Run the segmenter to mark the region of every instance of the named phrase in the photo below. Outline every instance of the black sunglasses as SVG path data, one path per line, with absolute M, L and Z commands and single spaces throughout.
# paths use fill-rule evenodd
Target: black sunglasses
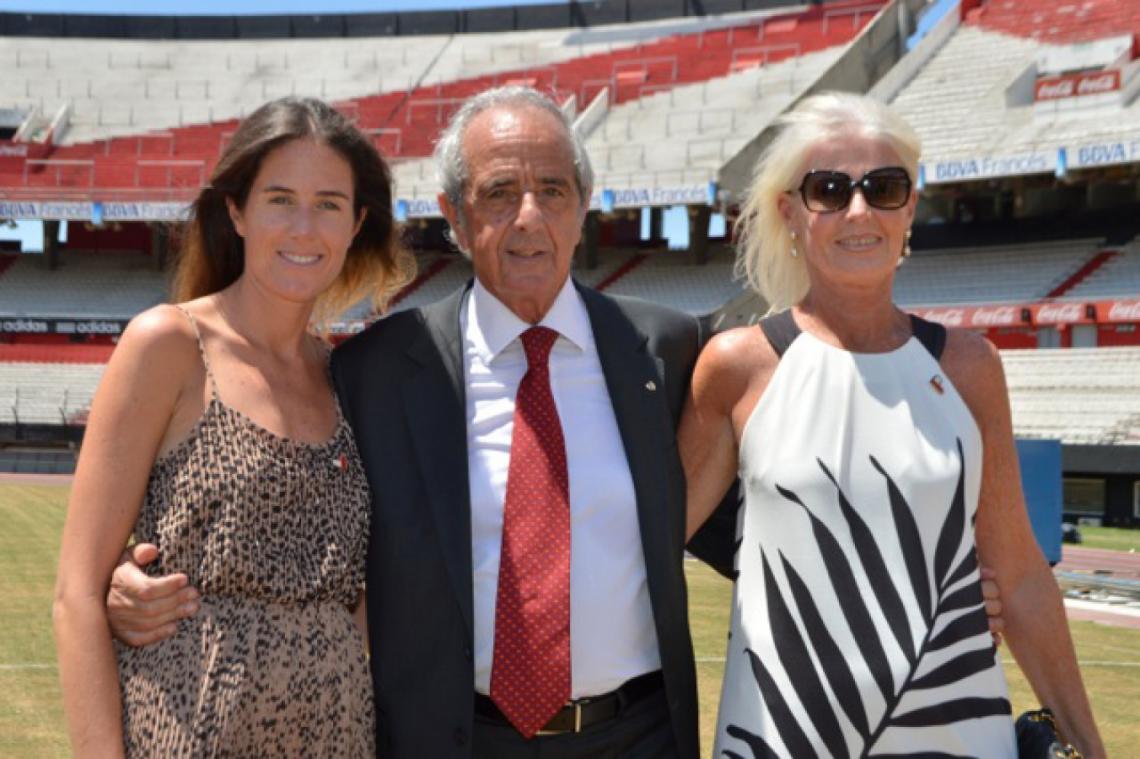
M 884 210 L 893 210 L 901 208 L 908 202 L 911 190 L 911 179 L 903 167 L 884 167 L 868 171 L 857 181 L 844 172 L 825 170 L 812 170 L 805 175 L 798 189 L 806 207 L 813 212 L 828 213 L 840 211 L 848 207 L 856 187 L 862 192 L 865 202 L 872 207 Z

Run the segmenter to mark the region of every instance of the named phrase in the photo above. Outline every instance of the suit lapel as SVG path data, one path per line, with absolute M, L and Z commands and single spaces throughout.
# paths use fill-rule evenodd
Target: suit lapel
M 469 633 L 473 632 L 470 494 L 468 480 L 465 395 L 459 315 L 468 286 L 441 301 L 423 308 L 425 331 L 406 351 L 420 367 L 403 382 L 404 407 L 418 465 L 439 539 L 440 549 Z
M 666 447 L 660 436 L 674 434 L 663 426 L 660 420 L 669 418 L 664 403 L 663 373 L 659 369 L 659 360 L 648 351 L 647 336 L 637 328 L 613 301 L 589 289 L 578 286 L 587 308 L 601 364 L 628 462 L 636 496 L 636 503 L 651 600 L 658 596 L 661 574 L 652 568 L 666 566 L 668 558 L 664 487 L 667 480 L 663 467 Z

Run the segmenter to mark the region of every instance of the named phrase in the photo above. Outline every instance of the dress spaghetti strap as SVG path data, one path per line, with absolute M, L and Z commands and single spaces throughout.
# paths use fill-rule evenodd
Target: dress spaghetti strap
M 784 354 L 791 344 L 801 332 L 792 315 L 791 308 L 765 317 L 760 321 L 759 325 L 778 357 L 782 358 Z
M 199 351 L 211 389 L 212 399 L 218 400 L 219 396 L 217 383 L 212 373 L 205 349 L 202 335 L 196 319 L 187 309 L 180 305 L 175 304 L 175 308 L 184 314 L 191 324 L 195 334 Z

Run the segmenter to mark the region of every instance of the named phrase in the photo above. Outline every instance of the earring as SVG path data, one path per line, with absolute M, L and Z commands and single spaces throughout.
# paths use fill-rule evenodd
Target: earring
M 905 240 L 902 255 L 905 258 L 910 256 L 912 252 L 910 244 L 910 241 L 912 233 L 910 229 L 907 229 L 905 236 Z
M 798 257 L 798 252 L 795 244 L 797 237 L 796 233 L 793 229 L 790 234 L 792 244 L 791 245 L 791 256 L 794 258 Z

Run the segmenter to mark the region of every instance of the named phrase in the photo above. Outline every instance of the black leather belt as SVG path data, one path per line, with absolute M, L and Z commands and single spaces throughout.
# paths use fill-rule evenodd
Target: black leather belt
M 660 691 L 664 686 L 662 672 L 658 670 L 629 680 L 613 692 L 570 701 L 538 732 L 539 736 L 581 731 L 590 726 L 616 717 L 629 705 Z M 503 725 L 511 724 L 489 696 L 475 693 L 475 713 L 479 716 Z

